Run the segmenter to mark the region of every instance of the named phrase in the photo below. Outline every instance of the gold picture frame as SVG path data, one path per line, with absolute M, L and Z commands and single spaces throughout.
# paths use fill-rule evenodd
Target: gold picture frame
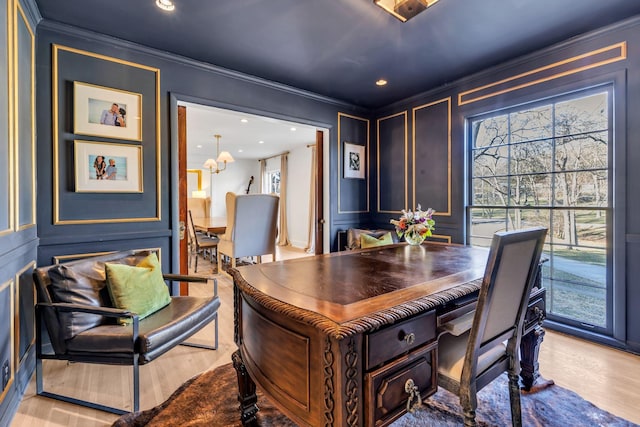
M 75 140 L 74 147 L 75 192 L 104 193 L 143 193 L 142 157 L 142 146 L 128 144 Z
M 142 94 L 75 81 L 74 86 L 74 133 L 78 134 L 109 138 L 124 139 L 136 141 L 142 141 Z

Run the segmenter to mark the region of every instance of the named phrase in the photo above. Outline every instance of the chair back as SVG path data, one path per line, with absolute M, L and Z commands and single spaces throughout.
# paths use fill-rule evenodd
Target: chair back
M 269 254 L 275 254 L 275 243 L 277 235 L 277 221 L 279 202 L 279 196 L 270 194 L 259 194 L 237 195 L 229 191 L 226 195 L 227 223 L 226 233 L 222 239 L 232 241 L 234 245 L 234 257 L 255 256 Z
M 187 209 L 192 212 L 192 216 L 193 215 L 197 218 L 206 218 L 210 217 L 210 198 L 187 198 Z
M 465 363 L 475 364 L 478 357 L 491 348 L 509 339 L 508 345 L 517 355 L 522 329 L 522 325 L 532 286 L 535 280 L 547 230 L 546 228 L 539 227 L 524 230 L 496 233 L 493 238 L 482 285 L 480 291 L 475 315 L 470 335 Z
M 83 258 L 75 261 L 36 268 L 33 273 L 38 303 L 50 304 L 55 303 L 72 303 L 98 307 L 112 307 L 111 301 L 106 285 L 105 262 L 135 265 L 153 252 L 149 250 L 131 250 L 120 252 L 114 252 L 98 256 Z M 55 310 L 50 308 L 38 309 L 44 325 L 37 324 L 37 327 L 45 326 L 52 348 L 57 355 L 66 353 L 66 340 L 70 339 L 78 333 L 105 322 L 103 316 L 86 313 L 59 313 Z
M 197 234 L 193 220 L 192 212 L 193 211 L 189 210 L 187 211 L 188 215 L 188 222 L 187 231 L 188 231 L 187 235 L 188 239 L 187 241 L 188 245 L 191 245 L 195 247 L 193 248 L 197 248 L 198 244 Z

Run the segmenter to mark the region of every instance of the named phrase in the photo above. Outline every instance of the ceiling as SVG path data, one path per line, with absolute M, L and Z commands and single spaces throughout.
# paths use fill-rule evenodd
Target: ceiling
M 316 127 L 280 120 L 195 104 L 179 102 L 187 108 L 187 168 L 197 169 L 202 167 L 207 158 L 216 158 L 216 143 L 215 134 L 220 135 L 220 152 L 228 150 L 235 160 L 245 159 L 255 160 L 268 157 L 311 144 L 315 143 Z
M 47 19 L 94 31 L 266 79 L 370 108 L 376 108 L 447 83 L 513 58 L 640 13 L 640 0 L 442 0 L 406 23 L 401 22 L 374 5 L 372 0 L 244 0 L 226 1 L 204 0 L 174 0 L 176 11 L 166 13 L 155 6 L 155 0 L 36 0 L 42 16 Z M 374 82 L 381 77 L 389 81 L 388 85 L 378 88 Z

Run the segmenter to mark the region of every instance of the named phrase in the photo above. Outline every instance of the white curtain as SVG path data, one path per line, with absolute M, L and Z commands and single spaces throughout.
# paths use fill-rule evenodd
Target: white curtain
M 308 235 L 308 239 L 305 251 L 308 253 L 315 254 L 315 234 L 316 226 L 315 228 L 316 220 L 315 202 L 316 196 L 315 192 L 316 190 L 316 165 L 317 161 L 316 156 L 316 149 L 315 145 L 311 145 L 312 153 L 310 176 L 309 201 L 309 210 Z
M 265 180 L 266 168 L 266 159 L 261 159 L 260 161 L 259 159 L 260 167 L 260 172 L 259 183 L 260 193 L 268 193 L 268 191 L 265 191 L 265 184 L 266 178 Z
M 280 246 L 287 246 L 291 244 L 288 238 L 287 223 L 287 186 L 288 164 L 288 154 L 283 154 L 281 157 L 280 180 L 280 210 L 278 244 Z

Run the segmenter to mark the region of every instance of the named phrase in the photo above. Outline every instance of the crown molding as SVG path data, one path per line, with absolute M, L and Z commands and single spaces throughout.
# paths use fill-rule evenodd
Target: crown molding
M 35 0 L 18 0 L 20 3 L 24 11 L 27 18 L 30 22 L 29 23 L 32 27 L 34 29 L 42 22 L 43 18 L 39 10 Z
M 163 51 L 107 35 L 83 29 L 55 21 L 45 19 L 39 24 L 39 29 L 52 31 L 70 36 L 82 38 L 86 40 L 104 43 L 114 47 L 125 49 L 141 54 L 148 55 L 164 61 L 170 61 L 182 65 L 188 66 L 215 74 L 298 96 L 304 97 L 312 100 L 354 110 L 367 112 L 371 110 L 358 105 L 352 104 L 342 100 L 322 95 L 309 91 L 240 72 L 172 53 Z

